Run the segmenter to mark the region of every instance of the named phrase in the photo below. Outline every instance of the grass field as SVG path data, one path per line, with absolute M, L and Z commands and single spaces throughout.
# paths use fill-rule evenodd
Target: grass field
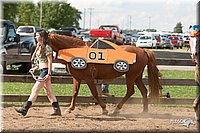
M 170 92 L 171 97 L 176 98 L 195 98 L 196 96 L 196 87 L 194 86 L 163 86 L 163 93 Z M 34 84 L 35 83 L 20 83 L 8 82 L 4 82 L 2 83 L 3 89 L 2 93 L 5 94 L 29 94 L 31 93 L 31 89 Z M 194 71 L 190 71 L 166 70 L 161 70 L 164 79 L 194 79 Z M 62 95 L 71 96 L 72 94 L 73 85 L 71 84 L 52 84 L 52 87 L 54 92 L 56 96 Z M 126 85 L 110 85 L 109 88 L 110 93 L 116 96 L 124 96 L 126 92 Z M 85 84 L 81 84 L 80 93 L 79 91 L 79 96 L 89 96 L 92 94 L 91 93 L 87 85 Z M 140 93 L 136 86 L 135 87 L 135 94 L 132 96 L 141 97 Z M 43 90 L 44 89 L 41 89 L 40 94 L 41 95 L 45 94 Z M 146 71 L 145 70 L 144 75 L 147 75 Z

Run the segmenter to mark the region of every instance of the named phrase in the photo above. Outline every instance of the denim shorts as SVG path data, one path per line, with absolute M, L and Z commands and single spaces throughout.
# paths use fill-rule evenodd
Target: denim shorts
M 48 68 L 44 68 L 39 70 L 41 71 L 40 72 L 39 79 L 43 79 L 48 73 Z

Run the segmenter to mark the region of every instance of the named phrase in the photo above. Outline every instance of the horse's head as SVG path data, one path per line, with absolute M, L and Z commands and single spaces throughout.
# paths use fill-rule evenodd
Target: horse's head
M 55 34 L 56 33 L 49 33 L 48 37 L 49 41 L 49 45 L 52 47 L 53 51 L 57 52 L 62 49 L 73 48 L 85 47 L 86 46 L 85 42 L 80 39 L 68 36 Z

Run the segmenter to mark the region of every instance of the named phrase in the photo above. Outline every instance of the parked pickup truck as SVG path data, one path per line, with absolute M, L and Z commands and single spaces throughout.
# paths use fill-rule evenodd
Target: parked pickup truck
M 94 29 L 90 30 L 90 37 L 92 41 L 93 39 L 93 41 L 97 39 L 98 38 L 102 38 L 106 40 L 108 40 L 116 44 L 121 45 L 124 43 L 124 39 L 125 41 L 123 34 L 122 36 L 122 31 L 120 30 L 118 26 L 114 25 L 102 25 L 98 28 L 100 29 Z
M 36 47 L 36 43 L 34 37 L 35 36 L 29 37 L 21 37 L 21 39 L 19 34 L 16 34 L 15 26 L 12 21 L 6 20 L 0 20 L 1 25 L 0 28 L 0 38 L 1 36 L 0 53 L 2 57 L 3 57 L 1 61 L 1 66 L 3 73 L 5 73 L 7 69 L 7 65 L 14 65 L 19 66 L 20 71 L 23 72 L 28 72 L 32 65 L 30 58 Z

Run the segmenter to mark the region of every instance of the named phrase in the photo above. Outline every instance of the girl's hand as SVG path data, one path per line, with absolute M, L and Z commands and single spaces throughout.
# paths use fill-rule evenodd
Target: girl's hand
M 33 62 L 35 57 L 33 55 L 31 58 L 32 63 Z
M 34 73 L 35 69 L 34 71 L 34 68 L 32 68 L 28 71 L 31 73 Z
M 44 77 L 44 81 L 46 81 L 50 80 L 50 74 L 48 74 Z
M 30 73 L 34 73 L 37 68 L 38 67 L 34 67 L 29 70 Z

